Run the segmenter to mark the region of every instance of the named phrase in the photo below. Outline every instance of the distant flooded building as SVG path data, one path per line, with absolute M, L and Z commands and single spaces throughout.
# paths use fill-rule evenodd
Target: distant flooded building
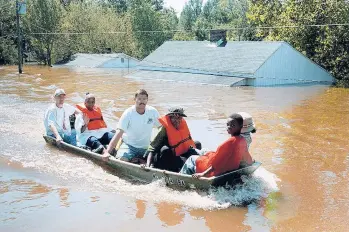
M 323 68 L 312 61 L 285 42 L 246 41 L 242 42 L 228 41 L 224 47 L 218 47 L 215 43 L 211 43 L 207 41 L 168 41 L 161 46 L 142 61 L 137 66 L 138 71 L 128 76 L 136 78 L 171 80 L 212 84 L 220 84 L 234 86 L 267 86 L 293 84 L 331 84 L 334 80 L 333 76 Z
M 133 68 L 137 66 L 139 62 L 140 61 L 135 58 L 131 57 L 123 53 L 100 54 L 98 54 L 77 53 L 73 56 L 73 60 L 63 65 L 68 66 L 78 67 L 99 68 Z

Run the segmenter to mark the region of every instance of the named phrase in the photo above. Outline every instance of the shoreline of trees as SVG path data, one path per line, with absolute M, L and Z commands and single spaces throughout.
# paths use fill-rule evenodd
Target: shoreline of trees
M 22 25 L 23 42 L 22 49 L 25 54 L 31 54 L 38 61 L 49 65 L 64 60 L 69 60 L 74 53 L 104 53 L 106 49 L 116 52 L 121 52 L 140 59 L 144 58 L 167 40 L 209 40 L 209 29 L 227 29 L 227 40 L 278 41 L 286 41 L 309 58 L 331 72 L 336 78 L 340 86 L 349 87 L 349 2 L 345 0 L 324 0 L 320 1 L 292 0 L 208 0 L 205 4 L 200 0 L 189 0 L 185 5 L 179 17 L 173 8 L 165 8 L 163 0 L 27 0 L 27 14 L 21 17 Z M 17 60 L 17 43 L 15 17 L 15 5 L 7 0 L 0 0 L 0 22 L 0 64 L 15 64 Z M 330 25 L 328 26 L 307 26 L 305 25 Z

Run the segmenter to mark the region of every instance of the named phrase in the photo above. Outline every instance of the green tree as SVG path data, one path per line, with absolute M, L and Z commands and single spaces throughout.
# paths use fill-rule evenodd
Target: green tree
M 283 1 L 279 0 L 249 0 L 249 5 L 247 13 L 246 13 L 249 24 L 253 27 L 263 27 L 279 25 L 279 18 L 281 14 L 284 10 L 284 6 Z M 257 29 L 256 32 L 256 36 L 260 39 L 265 39 L 269 34 L 271 32 L 277 33 L 278 29 L 271 30 L 267 29 Z
M 166 29 L 164 22 L 164 18 L 161 12 L 155 10 L 149 2 L 139 0 L 135 0 L 129 13 L 132 19 L 132 27 L 138 50 L 138 54 L 137 57 L 143 58 L 154 50 L 170 37 L 166 32 L 162 32 Z
M 282 26 L 279 28 L 274 28 L 269 30 L 259 31 L 258 36 L 268 40 L 282 40 L 288 42 L 299 51 L 332 73 L 339 81 L 342 85 L 348 85 L 349 68 L 349 39 L 347 26 L 331 26 L 311 27 L 305 25 L 319 25 L 339 23 L 348 23 L 349 13 L 349 2 L 345 0 L 330 1 L 332 0 L 313 1 L 285 0 L 287 1 L 275 0 L 270 1 L 260 0 L 252 0 L 248 15 L 249 21 L 256 26 Z M 293 26 L 291 27 L 281 27 L 283 26 Z
M 2 6 L 0 9 L 0 64 L 11 64 L 16 62 L 17 58 L 17 46 L 16 27 L 15 4 L 7 1 L 8 0 L 0 0 L 0 6 Z
M 198 40 L 204 40 L 209 39 L 209 29 L 229 29 L 227 35 L 228 39 L 233 40 L 254 40 L 254 32 L 251 31 L 246 14 L 248 10 L 248 4 L 247 0 L 208 0 L 203 7 L 200 15 L 194 24 L 195 35 Z
M 60 27 L 63 14 L 63 7 L 61 3 L 57 0 L 33 0 L 28 2 L 28 7 L 27 14 L 25 22 L 25 27 L 26 31 L 31 37 L 31 42 L 38 59 L 43 61 L 50 66 L 52 63 L 52 50 L 56 41 L 57 41 L 58 36 L 54 34 L 36 34 L 39 33 L 55 33 L 59 32 Z
M 164 0 L 152 0 L 152 5 L 156 11 L 159 11 L 164 9 Z
M 180 25 L 182 29 L 187 30 L 192 30 L 192 28 L 199 17 L 201 13 L 202 9 L 202 0 L 189 0 L 184 6 L 180 16 Z
M 125 13 L 127 10 L 128 9 L 127 0 L 107 0 L 107 3 L 113 7 L 115 7 L 118 13 Z
M 132 23 L 128 15 L 120 14 L 116 14 L 113 9 L 101 4 L 93 3 L 75 3 L 70 5 L 64 15 L 60 30 L 65 32 L 74 33 L 72 34 L 60 36 L 55 46 L 56 56 L 62 59 L 69 60 L 72 55 L 79 52 L 84 53 L 104 53 L 108 47 L 114 52 L 129 52 L 136 49 L 133 42 Z

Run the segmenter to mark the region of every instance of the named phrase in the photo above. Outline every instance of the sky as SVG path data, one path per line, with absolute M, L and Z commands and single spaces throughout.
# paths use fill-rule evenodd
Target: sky
M 165 6 L 172 7 L 176 10 L 177 15 L 179 15 L 182 10 L 182 9 L 184 5 L 188 0 L 165 0 L 164 3 L 165 1 Z M 204 3 L 208 0 L 204 0 L 203 3 Z

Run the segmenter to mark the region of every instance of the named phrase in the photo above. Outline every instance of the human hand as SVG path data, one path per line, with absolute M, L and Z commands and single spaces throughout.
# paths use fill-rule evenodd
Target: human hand
M 56 139 L 56 142 L 57 146 L 60 146 L 62 141 L 64 140 L 60 137 L 62 136 L 58 136 Z
M 191 176 L 194 177 L 192 178 L 199 179 L 204 176 L 204 173 L 196 173 Z
M 85 114 L 83 114 L 83 120 L 86 126 L 87 124 L 88 126 L 89 121 L 90 121 L 89 117 Z
M 109 161 L 110 154 L 107 152 L 105 153 L 103 153 L 102 156 L 102 160 L 105 162 Z

